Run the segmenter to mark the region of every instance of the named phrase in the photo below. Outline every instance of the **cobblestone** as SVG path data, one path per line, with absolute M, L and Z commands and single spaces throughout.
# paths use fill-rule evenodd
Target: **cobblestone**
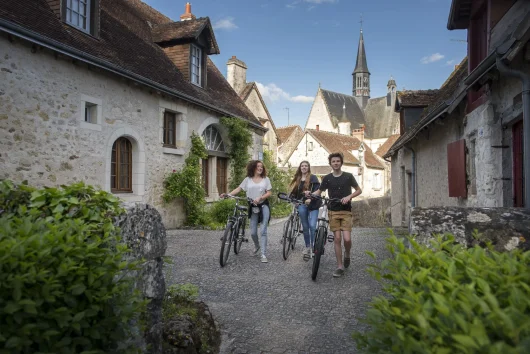
M 221 327 L 223 335 L 221 353 L 356 353 L 355 344 L 351 336 L 353 330 L 364 330 L 364 325 L 357 320 L 362 317 L 372 296 L 380 293 L 379 284 L 366 273 L 367 265 L 371 263 L 371 258 L 364 253 L 368 250 L 373 251 L 381 258 L 386 255 L 384 240 L 388 233 L 385 229 L 354 229 L 352 235 L 353 243 L 350 267 L 342 278 L 331 277 L 336 265 L 334 250 L 331 243 L 327 243 L 316 281 L 311 280 L 311 261 L 305 262 L 302 258 L 303 235 L 299 236 L 294 253 L 291 253 L 287 261 L 283 260 L 280 241 L 282 222 L 269 227 L 268 263 L 261 263 L 259 257 L 252 256 L 252 242 L 243 244 L 239 256 L 231 253 L 227 265 L 222 268 L 218 264 L 221 231 L 168 230 L 168 246 L 166 255 L 172 258 L 172 263 L 166 267 L 167 285 L 189 283 L 197 285 L 200 290 L 200 299 L 206 302 Z

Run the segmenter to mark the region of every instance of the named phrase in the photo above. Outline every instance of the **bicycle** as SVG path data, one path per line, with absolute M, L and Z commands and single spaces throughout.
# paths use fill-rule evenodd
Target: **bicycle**
M 290 197 L 285 193 L 278 193 L 278 197 L 279 199 L 293 204 L 291 213 L 288 219 L 284 224 L 282 241 L 283 247 L 283 256 L 284 260 L 287 260 L 290 251 L 294 250 L 298 235 L 302 232 L 301 221 L 298 210 L 298 206 L 303 204 L 303 200 L 298 200 Z
M 328 242 L 332 242 L 333 238 L 329 232 L 329 228 L 328 205 L 332 202 L 341 202 L 341 199 L 334 198 L 330 198 L 322 197 L 317 195 L 311 194 L 311 198 L 323 200 L 323 203 L 319 211 L 318 221 L 313 250 L 312 280 L 315 281 L 318 273 L 320 262 L 321 257 L 324 253 L 326 239 L 328 239 Z
M 252 203 L 252 199 L 227 195 L 225 198 L 234 198 L 236 201 L 232 215 L 228 217 L 227 223 L 221 240 L 222 241 L 220 253 L 220 258 L 219 258 L 221 267 L 225 267 L 233 242 L 234 253 L 239 254 L 243 242 L 248 242 L 248 238 L 245 238 L 245 232 L 246 222 L 248 218 L 248 206 L 239 205 L 240 200 Z

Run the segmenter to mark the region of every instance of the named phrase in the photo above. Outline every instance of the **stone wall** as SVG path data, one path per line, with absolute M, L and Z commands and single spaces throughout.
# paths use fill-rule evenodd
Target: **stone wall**
M 138 331 L 138 338 L 131 338 L 137 347 L 144 348 L 149 345 L 151 349 L 148 353 L 162 353 L 162 335 L 163 331 L 162 314 L 162 303 L 166 289 L 163 271 L 163 258 L 165 254 L 167 245 L 166 232 L 160 213 L 150 205 L 139 203 L 123 203 L 126 213 L 116 220 L 116 226 L 120 227 L 123 240 L 132 251 L 130 257 L 135 260 L 146 260 L 140 270 L 128 275 L 134 278 L 135 288 L 139 290 L 144 297 L 150 301 L 147 307 L 146 329 L 143 335 Z
M 434 208 L 414 208 L 411 214 L 411 234 L 416 235 L 420 243 L 426 243 L 431 239 L 433 234 L 444 234 L 449 233 L 455 236 L 456 241 L 471 247 L 477 244 L 484 245 L 484 242 L 491 241 L 497 251 L 502 251 L 517 248 L 530 249 L 530 211 L 522 208 L 475 208 L 453 207 L 438 207 Z M 476 229 L 481 236 L 476 240 L 472 235 Z
M 112 147 L 117 138 L 124 137 L 132 143 L 132 192 L 115 194 L 125 201 L 149 203 L 158 209 L 166 227 L 180 226 L 186 218 L 181 200 L 166 204 L 162 202 L 163 182 L 166 175 L 182 167 L 190 145 L 189 135 L 193 132 L 201 135 L 210 124 L 217 127 L 223 139 L 227 139 L 227 132 L 220 123 L 220 115 L 185 101 L 158 94 L 117 76 L 60 55 L 55 58 L 53 52 L 41 48 L 33 54 L 31 44 L 20 39 L 10 42 L 4 37 L 0 37 L 0 163 L 2 167 L 0 177 L 18 182 L 25 180 L 36 186 L 50 186 L 82 181 L 110 192 Z M 177 114 L 176 148 L 163 147 L 163 114 L 167 110 Z M 263 131 L 253 132 L 252 154 L 256 159 L 261 148 Z M 85 122 L 85 101 L 96 105 L 94 122 Z M 212 168 L 212 181 L 216 181 L 216 169 Z
M 390 213 L 391 199 L 389 195 L 385 197 L 367 199 L 352 202 L 352 207 L 353 221 L 354 227 L 391 227 Z

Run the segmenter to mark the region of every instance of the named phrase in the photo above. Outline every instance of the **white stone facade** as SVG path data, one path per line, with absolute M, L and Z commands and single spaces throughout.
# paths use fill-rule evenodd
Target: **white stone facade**
M 225 140 L 226 132 L 219 122 L 220 115 L 185 101 L 160 95 L 115 75 L 95 69 L 61 56 L 57 60 L 49 50 L 38 50 L 34 55 L 31 51 L 31 45 L 18 39 L 11 43 L 4 36 L 0 40 L 0 115 L 1 177 L 19 182 L 27 179 L 31 185 L 50 186 L 81 181 L 110 191 L 110 162 L 112 147 L 117 138 L 126 137 L 132 144 L 132 176 L 133 192 L 115 194 L 125 200 L 149 203 L 158 209 L 167 228 L 175 227 L 182 224 L 185 218 L 182 201 L 164 204 L 161 198 L 165 176 L 175 170 L 180 169 L 188 152 L 192 131 L 200 135 L 208 126 L 214 124 Z M 166 109 L 177 114 L 177 148 L 167 148 L 163 146 L 162 135 L 163 114 Z M 93 123 L 84 122 L 85 101 L 91 103 L 96 116 Z M 253 132 L 255 142 L 261 144 L 261 132 Z M 258 155 L 262 145 L 253 145 L 253 155 Z M 211 181 L 215 181 L 215 169 L 211 166 Z

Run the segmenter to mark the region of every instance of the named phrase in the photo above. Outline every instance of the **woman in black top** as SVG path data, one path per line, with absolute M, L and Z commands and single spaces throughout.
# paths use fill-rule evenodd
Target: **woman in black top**
M 318 210 L 320 206 L 320 202 L 317 200 L 311 200 L 311 198 L 306 197 L 304 192 L 307 191 L 313 192 L 319 189 L 320 183 L 317 176 L 311 174 L 310 165 L 308 161 L 302 161 L 300 164 L 290 185 L 291 191 L 291 197 L 297 199 L 302 199 L 306 202 L 302 205 L 298 206 L 298 211 L 302 222 L 304 238 L 306 247 L 303 252 L 303 256 L 304 260 L 308 261 L 311 250 L 311 246 L 314 242 L 315 233 L 318 216 Z

